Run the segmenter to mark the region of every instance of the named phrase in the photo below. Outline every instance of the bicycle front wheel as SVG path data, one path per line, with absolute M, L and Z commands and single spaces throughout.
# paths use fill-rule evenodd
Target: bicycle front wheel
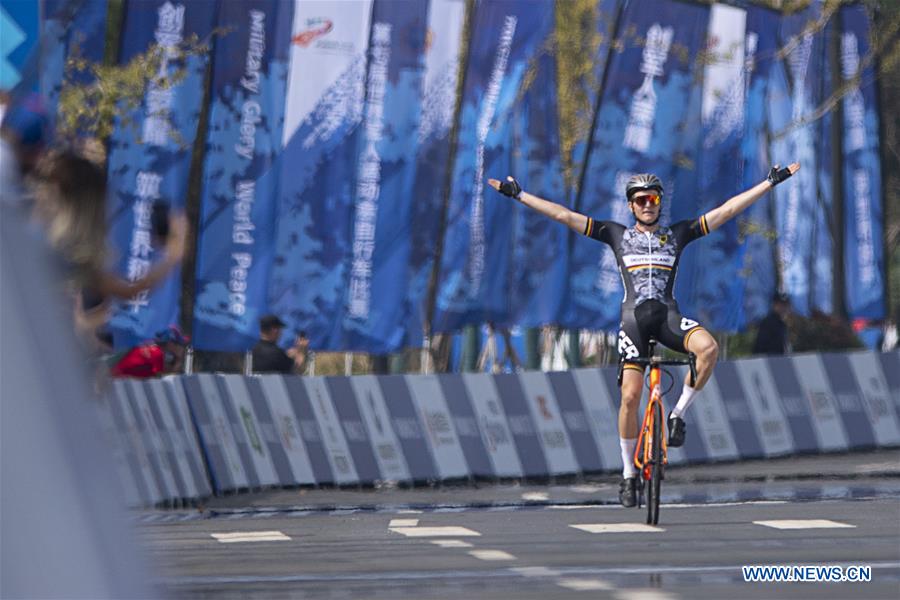
M 652 423 L 651 427 L 652 435 L 650 454 L 650 477 L 647 483 L 647 524 L 658 525 L 661 485 L 664 465 L 663 460 L 662 440 L 663 430 L 663 417 L 661 404 L 657 402 L 653 407 Z

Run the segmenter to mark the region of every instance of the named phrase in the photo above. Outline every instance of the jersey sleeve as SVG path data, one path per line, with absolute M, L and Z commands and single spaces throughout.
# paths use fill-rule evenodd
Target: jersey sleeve
M 583 234 L 584 235 L 605 243 L 612 245 L 614 240 L 614 236 L 618 229 L 625 229 L 621 224 L 609 221 L 598 221 L 588 216 L 587 224 Z
M 683 245 L 685 245 L 699 238 L 709 234 L 709 230 L 705 214 L 698 218 L 689 220 L 681 221 L 673 225 L 671 228 Z

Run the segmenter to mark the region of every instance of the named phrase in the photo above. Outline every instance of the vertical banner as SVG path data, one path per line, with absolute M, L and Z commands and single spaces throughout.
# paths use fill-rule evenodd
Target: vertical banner
M 834 211 L 833 206 L 834 198 L 833 169 L 835 156 L 837 149 L 832 142 L 834 111 L 827 111 L 815 124 L 817 140 L 817 185 L 819 204 L 816 213 L 813 260 L 812 266 L 811 309 L 830 314 L 834 312 L 833 301 L 834 293 L 833 234 L 832 227 Z M 835 27 L 833 18 L 819 35 L 823 39 L 817 50 L 821 53 L 818 104 L 825 102 L 836 90 L 837 76 L 832 72 L 830 56 L 832 32 Z
M 39 79 L 39 83 L 25 82 L 30 90 L 38 85 L 42 94 L 48 101 L 50 115 L 55 116 L 60 91 L 64 80 L 66 62 L 76 48 L 80 56 L 93 64 L 103 61 L 106 36 L 107 14 L 107 0 L 44 0 L 41 17 L 39 68 L 34 69 L 34 73 L 25 72 L 21 74 L 27 78 L 34 77 Z M 79 83 L 87 83 L 89 74 L 82 72 L 74 80 Z M 17 4 L 40 4 L 36 2 L 13 1 Z
M 375 0 L 373 10 L 364 119 L 356 161 L 356 184 L 349 261 L 350 265 L 343 309 L 341 337 L 328 346 L 334 349 L 357 350 L 380 354 L 401 350 L 407 331 L 406 301 L 410 275 L 412 208 L 417 201 L 414 184 L 417 149 L 417 131 L 421 113 L 421 94 L 427 26 L 427 3 Z
M 313 349 L 340 349 L 346 291 L 351 263 L 361 128 L 365 109 L 367 60 L 366 55 L 371 29 L 372 0 L 353 2 L 297 2 L 291 23 L 290 64 L 287 74 L 287 95 L 278 178 L 280 182 L 277 235 L 269 292 L 270 308 L 294 329 L 306 331 Z
M 443 207 L 444 187 L 450 162 L 450 137 L 456 106 L 457 89 L 460 70 L 462 34 L 466 13 L 466 0 L 431 0 L 429 4 L 428 35 L 425 51 L 425 67 L 422 109 L 417 136 L 418 152 L 414 187 L 416 200 L 412 208 L 411 246 L 410 263 L 411 278 L 408 290 L 408 324 L 407 345 L 418 346 L 422 341 L 423 328 L 428 308 L 425 304 L 428 300 L 427 292 L 437 250 L 436 246 Z
M 109 245 L 116 260 L 115 267 L 119 274 L 130 280 L 142 278 L 161 255 L 164 241 L 154 239 L 151 229 L 151 213 L 155 203 L 165 203 L 174 210 L 183 210 L 187 190 L 192 148 L 196 136 L 208 55 L 183 56 L 177 47 L 193 36 L 203 39 L 211 33 L 217 4 L 172 3 L 167 0 L 133 0 L 126 3 L 120 64 L 125 64 L 154 47 L 160 48 L 161 56 L 157 78 L 150 82 L 142 107 L 120 119 L 109 143 Z M 177 268 L 153 291 L 146 291 L 118 305 L 109 322 L 117 349 L 131 347 L 153 337 L 154 333 L 179 321 L 179 306 L 181 287 L 181 271 Z M 185 77 L 174 86 L 163 85 L 161 78 L 172 77 L 183 68 Z
M 39 24 L 39 14 L 41 6 L 38 2 L 24 2 L 20 0 L 0 0 L 0 90 L 11 90 L 22 80 L 28 59 L 38 42 Z
M 694 84 L 693 59 L 703 48 L 709 15 L 709 7 L 656 0 L 628 4 L 624 9 L 623 22 L 629 24 L 619 32 L 615 52 L 607 68 L 606 83 L 592 140 L 593 147 L 583 184 L 580 211 L 596 219 L 610 219 L 630 226 L 633 222 L 624 194 L 625 181 L 636 172 L 652 172 L 661 178 L 666 188 L 661 219 L 667 225 L 673 216 L 684 218 L 697 216 L 691 193 L 682 194 L 675 186 L 676 176 L 687 167 L 685 162 L 676 160 L 682 152 L 692 153 L 699 137 L 700 95 Z M 562 325 L 573 328 L 612 329 L 618 326 L 623 290 L 614 255 L 608 247 L 593 240 L 577 239 L 570 258 L 569 297 Z M 682 180 L 697 177 L 692 168 Z
M 505 323 L 509 318 L 512 216 L 514 207 L 511 201 L 486 188 L 487 177 L 502 178 L 512 170 L 511 126 L 514 106 L 527 70 L 551 31 L 553 20 L 553 3 L 545 0 L 525 3 L 508 0 L 477 4 L 469 50 L 468 66 L 460 111 L 460 130 L 447 223 L 435 317 L 434 331 L 443 332 L 457 330 L 466 324 L 490 321 Z
M 881 319 L 885 317 L 883 237 L 882 230 L 882 188 L 879 152 L 879 126 L 875 72 L 870 63 L 865 67 L 861 61 L 870 53 L 869 36 L 869 20 L 865 6 L 855 5 L 840 8 L 841 32 L 840 57 L 842 80 L 849 81 L 859 76 L 852 90 L 843 98 L 844 239 L 844 258 L 847 310 L 849 318 Z
M 513 243 L 512 278 L 508 293 L 511 322 L 521 326 L 534 327 L 556 322 L 565 296 L 561 291 L 565 289 L 568 245 L 568 228 L 516 202 L 504 208 L 512 210 Z M 511 170 L 525 189 L 540 197 L 565 202 L 560 145 L 557 91 L 557 70 L 556 57 L 549 42 L 540 47 L 527 72 L 527 83 L 516 107 L 512 125 Z M 505 174 L 497 173 L 494 177 L 504 178 Z
M 802 165 L 801 171 L 773 191 L 776 209 L 776 227 L 778 234 L 778 251 L 783 291 L 789 295 L 794 309 L 804 315 L 809 315 L 812 290 L 813 237 L 816 221 L 812 216 L 820 210 L 817 199 L 818 164 L 817 159 L 816 126 L 811 117 L 817 105 L 824 54 L 820 48 L 824 41 L 823 36 L 806 31 L 811 21 L 820 17 L 822 5 L 815 2 L 807 9 L 781 19 L 780 46 L 790 48 L 786 56 L 773 66 L 773 76 L 770 81 L 769 112 L 772 162 L 783 165 L 796 161 Z
M 197 279 L 194 315 L 194 345 L 200 349 L 224 351 L 246 351 L 258 338 L 258 319 L 267 309 L 268 278 L 274 249 L 277 179 L 272 166 L 281 144 L 292 4 L 275 0 L 230 0 L 221 4 L 216 25 L 229 30 L 216 43 L 200 223 L 198 235 L 196 274 Z

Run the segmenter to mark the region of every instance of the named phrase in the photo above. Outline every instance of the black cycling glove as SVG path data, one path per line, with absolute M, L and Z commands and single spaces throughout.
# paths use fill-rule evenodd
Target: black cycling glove
M 792 176 L 792 174 L 789 168 L 778 168 L 778 165 L 774 165 L 771 169 L 767 177 L 767 181 L 771 183 L 773 187 L 784 181 Z
M 514 198 L 518 198 L 522 191 L 522 188 L 514 178 L 509 178 L 509 181 L 504 181 L 500 183 L 499 192 L 507 196 Z

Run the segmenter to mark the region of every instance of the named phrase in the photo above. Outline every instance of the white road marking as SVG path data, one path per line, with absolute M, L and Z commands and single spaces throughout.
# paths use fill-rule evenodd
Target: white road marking
M 775 520 L 753 521 L 754 524 L 760 525 L 777 529 L 804 529 L 827 528 L 854 528 L 857 526 L 849 524 L 823 519 L 810 519 L 806 520 Z
M 526 492 L 521 495 L 522 499 L 528 501 L 544 501 L 548 500 L 548 494 L 544 492 Z
M 868 463 L 859 465 L 854 468 L 854 472 L 861 473 L 886 472 L 890 473 L 895 472 L 897 468 L 897 463 L 888 461 L 890 462 Z
M 569 525 L 571 527 L 591 533 L 657 533 L 666 531 L 663 528 L 639 523 L 621 523 L 619 524 L 579 524 Z
M 560 571 L 541 566 L 533 566 L 531 567 L 514 567 L 509 570 L 525 577 L 556 577 L 562 574 Z
M 462 537 L 481 536 L 479 532 L 464 527 L 454 526 L 446 526 L 442 527 L 396 527 L 390 528 L 390 531 L 409 537 Z
M 579 493 L 585 493 L 587 494 L 596 493 L 604 489 L 600 486 L 596 485 L 575 485 L 568 487 L 572 492 Z
M 729 507 L 747 505 L 774 505 L 787 504 L 786 500 L 758 500 L 754 501 L 715 502 L 707 503 L 661 503 L 666 508 L 699 508 L 722 507 Z
M 396 514 L 422 514 L 423 512 L 422 510 L 406 509 L 396 510 Z
M 596 509 L 605 507 L 605 505 L 598 505 L 576 504 L 563 504 L 561 505 L 549 505 L 544 508 L 548 509 L 567 510 L 595 508 Z M 619 504 L 614 507 L 618 508 Z
M 418 519 L 392 519 L 389 524 L 389 527 L 416 527 L 420 521 Z
M 678 597 L 656 589 L 644 589 L 621 590 L 614 593 L 615 597 L 619 600 L 672 600 Z
M 221 543 L 261 542 L 270 541 L 289 541 L 291 538 L 279 531 L 260 531 L 254 532 L 249 531 L 245 532 L 215 533 L 209 535 Z
M 481 560 L 492 561 L 515 560 L 516 557 L 502 550 L 472 550 L 467 553 L 472 556 Z
M 440 547 L 445 548 L 469 548 L 474 546 L 472 544 L 461 540 L 431 540 L 430 544 L 431 543 Z
M 612 589 L 611 584 L 601 579 L 576 579 L 562 579 L 557 582 L 558 585 L 576 591 L 589 591 L 608 590 Z

